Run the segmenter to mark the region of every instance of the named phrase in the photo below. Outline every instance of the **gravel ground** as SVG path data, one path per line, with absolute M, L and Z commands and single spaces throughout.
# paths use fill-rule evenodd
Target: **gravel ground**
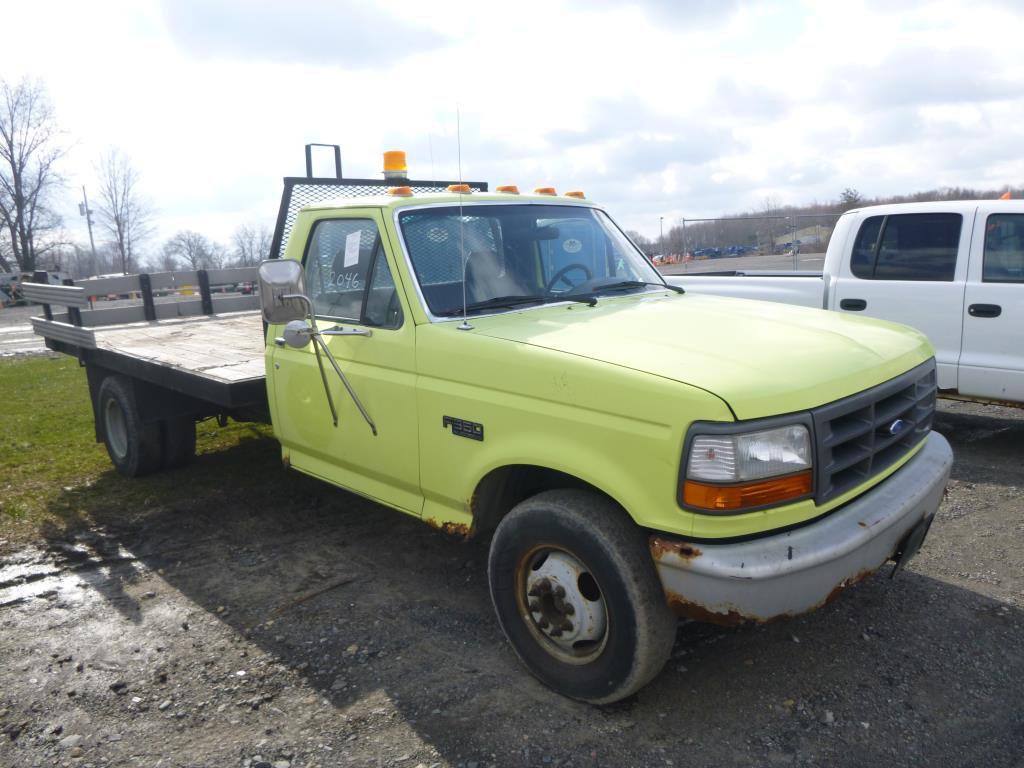
M 681 623 L 672 659 L 657 680 L 631 699 L 602 709 L 559 698 L 526 675 L 500 633 L 487 596 L 485 543 L 456 541 L 389 510 L 279 468 L 276 443 L 262 439 L 241 445 L 254 477 L 278 476 L 280 493 L 269 499 L 246 488 L 227 488 L 217 497 L 169 503 L 150 498 L 133 519 L 105 521 L 103 508 L 81 510 L 99 523 L 77 534 L 79 520 L 46 530 L 36 546 L 8 546 L 0 564 L 0 765 L 137 766 L 462 766 L 1022 766 L 1024 758 L 1024 411 L 943 402 L 935 427 L 950 437 L 957 455 L 953 482 L 923 552 L 894 582 L 881 572 L 813 615 L 765 626 L 727 630 L 695 623 Z

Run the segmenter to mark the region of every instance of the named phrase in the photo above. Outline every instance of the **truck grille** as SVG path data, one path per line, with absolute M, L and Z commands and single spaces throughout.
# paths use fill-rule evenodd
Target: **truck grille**
M 932 359 L 910 371 L 882 384 L 812 411 L 816 437 L 816 486 L 815 501 L 819 505 L 839 496 L 890 467 L 923 440 L 930 430 L 935 407 L 936 391 L 936 362 Z

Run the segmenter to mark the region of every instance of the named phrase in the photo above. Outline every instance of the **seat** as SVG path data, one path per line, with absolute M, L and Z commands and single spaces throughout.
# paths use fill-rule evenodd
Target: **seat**
M 467 258 L 466 269 L 466 283 L 467 301 L 473 303 L 501 296 L 525 295 L 527 291 L 505 268 L 495 252 L 488 250 L 470 252 Z

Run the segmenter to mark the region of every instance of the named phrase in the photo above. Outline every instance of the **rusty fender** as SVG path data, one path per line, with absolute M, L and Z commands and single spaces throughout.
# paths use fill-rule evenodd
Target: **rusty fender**
M 701 541 L 699 545 L 668 536 L 652 535 L 648 544 L 669 605 L 680 615 L 726 625 L 772 620 L 804 613 L 825 605 L 850 586 L 866 578 L 888 561 L 914 527 L 935 514 L 943 497 L 952 461 L 952 452 L 946 439 L 933 432 L 922 450 L 886 480 L 822 518 L 800 528 L 747 541 L 717 544 Z
M 441 522 L 432 518 L 426 518 L 422 521 L 428 525 L 449 535 L 465 539 L 468 539 L 472 533 L 472 527 L 466 524 L 447 521 Z

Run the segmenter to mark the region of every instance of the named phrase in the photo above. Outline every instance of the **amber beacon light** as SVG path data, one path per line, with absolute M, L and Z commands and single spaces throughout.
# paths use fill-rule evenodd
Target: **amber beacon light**
M 408 177 L 408 171 L 406 157 L 406 152 L 399 150 L 393 150 L 383 152 L 383 170 L 385 179 L 404 179 Z

